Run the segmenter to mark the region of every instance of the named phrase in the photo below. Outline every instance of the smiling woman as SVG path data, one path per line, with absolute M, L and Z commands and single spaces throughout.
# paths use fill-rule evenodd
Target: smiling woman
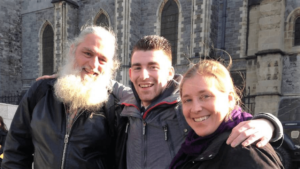
M 237 94 L 229 72 L 222 64 L 216 61 L 208 60 L 204 60 L 195 65 L 186 72 L 180 86 L 180 94 L 182 101 L 182 108 L 185 119 L 192 129 L 178 153 L 172 161 L 170 168 L 185 168 L 189 169 L 194 168 L 200 169 L 213 168 L 231 169 L 234 168 L 253 169 L 272 168 L 276 169 L 283 168 L 280 161 L 272 147 L 268 143 L 265 147 L 259 148 L 253 145 L 245 147 L 239 146 L 233 148 L 226 144 L 226 140 L 229 135 L 231 130 L 240 122 L 249 119 L 251 115 L 243 111 L 239 106 L 240 99 Z

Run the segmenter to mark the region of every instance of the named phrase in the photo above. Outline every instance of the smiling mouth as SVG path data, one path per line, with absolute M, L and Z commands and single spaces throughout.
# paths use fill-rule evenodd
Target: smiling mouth
M 146 88 L 151 87 L 155 84 L 141 84 L 139 86 L 142 88 Z
M 198 118 L 193 118 L 195 122 L 200 122 L 205 120 L 209 118 L 211 116 L 207 115 L 209 116 L 206 116 Z
M 100 74 L 98 72 L 94 72 L 92 69 L 84 68 L 83 67 L 83 72 L 84 70 L 87 74 L 95 76 L 98 76 Z

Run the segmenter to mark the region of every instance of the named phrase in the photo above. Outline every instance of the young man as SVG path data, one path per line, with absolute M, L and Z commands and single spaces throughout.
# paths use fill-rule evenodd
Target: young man
M 114 141 L 109 129 L 109 114 L 106 110 L 104 105 L 111 95 L 107 90 L 111 90 L 111 77 L 117 66 L 113 58 L 115 51 L 115 38 L 113 34 L 101 27 L 88 27 L 75 39 L 71 46 L 67 61 L 59 75 L 58 79 L 49 79 L 36 82 L 27 92 L 23 98 L 18 108 L 13 120 L 7 137 L 2 168 L 7 169 L 16 168 L 31 169 L 34 162 L 34 168 L 47 169 L 51 169 L 66 168 L 71 169 L 78 168 L 82 169 L 87 168 L 100 169 L 113 167 L 113 158 Z
M 182 114 L 178 86 L 181 79 L 180 75 L 176 76 L 171 63 L 172 59 L 171 52 L 171 48 L 169 42 L 163 37 L 154 35 L 150 36 L 146 36 L 138 41 L 132 51 L 131 66 L 129 70 L 129 74 L 133 87 L 132 87 L 134 94 L 127 98 L 121 100 L 124 108 L 120 116 L 128 118 L 128 123 L 125 131 L 128 135 L 126 146 L 126 161 L 128 169 L 138 169 L 147 168 L 158 169 L 168 168 L 171 161 L 179 149 L 190 129 L 185 120 Z M 235 146 L 244 140 L 243 145 L 250 144 L 259 139 L 258 147 L 266 144 L 272 136 L 272 125 L 264 120 L 254 121 L 244 122 L 238 126 L 233 131 L 232 136 L 228 139 L 227 143 Z M 282 137 L 282 129 L 277 118 L 269 114 L 263 114 L 255 118 L 264 117 L 272 122 L 276 128 L 277 134 L 274 139 L 277 140 Z M 263 126 L 264 131 L 258 129 Z

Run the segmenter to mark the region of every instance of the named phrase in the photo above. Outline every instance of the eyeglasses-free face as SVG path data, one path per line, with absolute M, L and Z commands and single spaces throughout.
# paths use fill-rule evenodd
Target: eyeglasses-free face
M 221 92 L 215 87 L 214 83 L 217 83 L 213 78 L 197 74 L 193 77 L 185 80 L 182 89 L 182 98 L 181 96 L 183 113 L 187 122 L 195 132 L 198 135 L 202 137 L 213 133 L 219 126 L 226 116 L 229 110 L 230 103 L 233 99 L 232 95 L 228 93 Z
M 146 51 L 138 50 L 133 53 L 131 61 L 131 67 L 129 70 L 129 74 L 132 84 L 133 82 L 134 87 L 138 94 L 143 106 L 149 106 L 154 99 L 161 94 L 166 87 L 169 80 L 173 79 L 174 73 L 174 69 L 171 65 L 171 62 L 162 50 L 152 50 Z

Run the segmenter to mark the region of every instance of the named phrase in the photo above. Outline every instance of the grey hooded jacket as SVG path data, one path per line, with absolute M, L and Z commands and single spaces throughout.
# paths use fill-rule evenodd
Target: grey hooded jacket
M 145 111 L 141 111 L 139 100 L 133 95 L 125 99 L 122 103 L 125 107 L 121 113 L 121 117 L 127 117 L 129 122 L 126 129 L 128 136 L 126 147 L 127 169 L 139 169 L 146 168 L 161 169 L 168 168 L 171 161 L 176 154 L 190 129 L 184 118 L 183 114 L 181 112 L 181 106 L 179 105 L 180 99 L 178 89 L 178 83 L 174 80 L 173 80 L 159 97 L 155 99 Z

